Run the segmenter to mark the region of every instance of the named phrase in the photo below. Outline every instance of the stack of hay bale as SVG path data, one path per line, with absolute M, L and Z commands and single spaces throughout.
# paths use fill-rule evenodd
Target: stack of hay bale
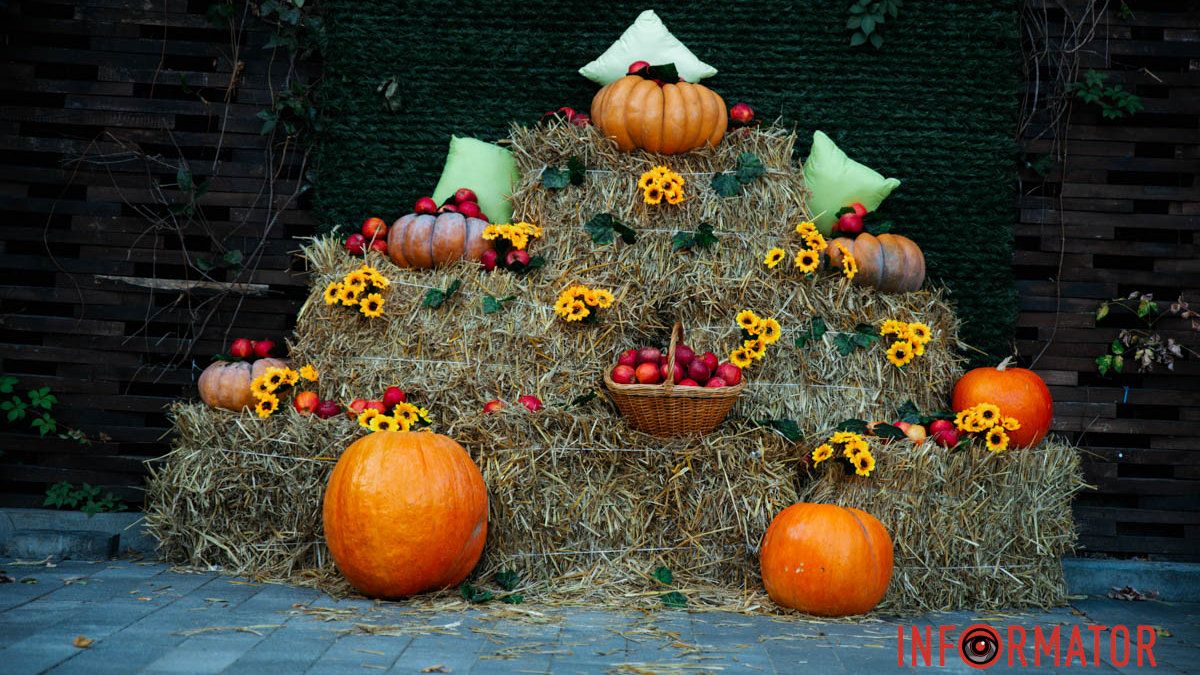
M 894 609 L 965 606 L 970 601 L 1009 605 L 1054 603 L 1064 596 L 1056 558 L 1074 541 L 1068 501 L 1080 484 L 1073 450 L 1057 443 L 993 456 L 978 448 L 950 455 L 937 446 L 894 443 L 874 450 L 880 467 L 872 478 L 825 477 L 812 483 L 805 460 L 812 444 L 788 440 L 760 423 L 787 418 L 812 441 L 846 418 L 892 420 L 898 405 L 910 400 L 923 410 L 942 409 L 962 364 L 956 353 L 957 319 L 939 290 L 887 295 L 851 285 L 839 276 L 808 278 L 763 266 L 764 252 L 789 240 L 795 223 L 808 218 L 802 173 L 792 158 L 794 135 L 772 127 L 732 133 L 720 146 L 670 158 L 670 168 L 684 176 L 687 199 L 679 206 L 645 205 L 635 183 L 652 162 L 646 155 L 620 153 L 593 129 L 556 124 L 512 131 L 512 148 L 524 176 L 513 198 L 517 219 L 539 224 L 545 234 L 529 246 L 547 265 L 528 274 L 485 273 L 472 261 L 433 270 L 401 269 L 374 254 L 368 259 L 391 280 L 383 318 L 371 319 L 322 302 L 323 287 L 361 264 L 328 237 L 305 248 L 313 283 L 291 344 L 293 361 L 318 367 L 321 398 L 368 398 L 394 383 L 433 412 L 434 429 L 459 441 L 478 463 L 491 492 L 490 537 L 480 571 L 517 568 L 531 584 L 526 594 L 579 599 L 636 598 L 654 568 L 667 565 L 680 585 L 723 606 L 741 606 L 759 591 L 757 545 L 773 515 L 801 497 L 857 505 L 877 515 L 896 535 L 898 576 L 884 606 Z M 323 484 L 341 450 L 364 431 L 348 418 L 321 420 L 284 410 L 267 420 L 180 403 L 173 451 L 154 467 L 148 518 L 168 558 L 268 579 L 337 579 L 320 537 Z M 724 357 L 741 342 L 735 315 L 744 308 L 780 321 L 784 337 L 745 373 L 749 384 L 728 420 L 705 437 L 663 440 L 629 429 L 603 393 L 602 376 L 621 350 L 645 344 L 666 345 L 673 322 L 682 321 L 689 345 Z M 935 330 L 925 355 L 902 369 L 890 366 L 878 346 L 841 356 L 832 344 L 836 333 L 888 319 L 926 322 Z M 552 311 L 559 292 L 575 283 L 610 290 L 617 300 L 594 324 L 567 324 Z M 759 156 L 767 172 L 735 197 L 721 198 L 708 185 L 714 173 L 733 170 L 744 151 Z M 608 213 L 637 231 L 637 243 L 597 245 L 582 225 L 599 213 Z M 576 156 L 589 168 L 584 184 L 551 191 L 540 184 L 542 169 L 564 165 Z M 719 241 L 708 249 L 674 250 L 672 235 L 710 223 Z M 940 528 L 968 527 L 984 503 L 991 535 L 973 543 Z M 814 317 L 822 317 L 831 331 L 821 340 L 798 348 L 793 344 Z M 1037 523 L 1007 522 L 1005 509 L 1038 498 Z M 457 279 L 462 289 L 436 310 L 420 303 L 428 289 L 444 289 Z M 547 408 L 531 414 L 515 402 L 520 394 L 537 394 Z M 497 313 L 483 313 L 483 298 L 513 298 Z M 483 414 L 484 402 L 497 398 L 509 403 L 499 413 Z

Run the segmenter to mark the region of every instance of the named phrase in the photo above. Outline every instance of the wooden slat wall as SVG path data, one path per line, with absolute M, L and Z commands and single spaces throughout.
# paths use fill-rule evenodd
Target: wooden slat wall
M 28 385 L 51 385 L 61 396 L 60 420 L 99 439 L 89 447 L 57 439 L 36 442 L 0 427 L 0 504 L 38 504 L 47 484 L 63 479 L 102 485 L 139 503 L 143 459 L 162 453 L 166 403 L 194 393 L 194 377 L 231 334 L 286 336 L 305 288 L 290 252 L 314 229 L 306 210 L 290 207 L 267 234 L 259 272 L 244 281 L 266 285 L 268 294 L 227 301 L 194 345 L 186 343 L 191 315 L 175 307 L 179 292 L 154 292 L 110 277 L 196 279 L 181 263 L 184 252 L 207 254 L 205 233 L 151 230 L 135 208 L 154 201 L 149 178 L 172 184 L 174 169 L 128 160 L 131 145 L 175 163 L 186 157 L 198 179 L 210 176 L 215 148 L 220 147 L 219 172 L 204 203 L 214 231 L 242 249 L 262 235 L 268 212 L 262 195 L 266 144 L 254 115 L 271 101 L 267 76 L 280 74 L 261 47 L 266 34 L 248 30 L 239 57 L 243 65 L 228 106 L 223 101 L 232 76 L 228 34 L 207 25 L 202 0 L 160 0 L 152 10 L 139 0 L 14 0 L 3 11 L 7 35 L 0 62 L 0 217 L 4 225 L 0 254 L 0 371 L 16 374 Z M 1058 400 L 1055 428 L 1086 445 L 1088 478 L 1100 488 L 1079 498 L 1077 509 L 1087 552 L 1200 560 L 1200 362 L 1183 361 L 1174 372 L 1102 380 L 1092 364 L 1122 324 L 1093 325 L 1097 302 L 1138 289 L 1168 301 L 1181 294 L 1200 306 L 1200 273 L 1195 235 L 1200 226 L 1200 20 L 1195 3 L 1155 3 L 1133 2 L 1133 19 L 1111 18 L 1082 67 L 1099 69 L 1142 96 L 1147 111 L 1127 120 L 1104 121 L 1095 108 L 1076 105 L 1069 129 L 1065 177 L 1053 168 L 1047 179 L 1025 172 L 1014 263 L 1022 299 L 1017 345 L 1026 361 L 1046 348 L 1036 364 Z M 1196 339 L 1183 322 L 1167 321 L 1163 332 L 1195 347 Z M 275 185 L 278 195 L 295 189 L 295 157 Z M 1025 151 L 1033 157 L 1048 152 L 1049 142 L 1026 138 Z M 182 365 L 167 367 L 181 348 L 191 353 Z M 147 312 L 161 312 L 147 327 Z
M 271 87 L 279 87 L 287 65 L 262 47 L 268 36 L 263 25 L 248 22 L 235 57 L 230 30 L 209 25 L 204 0 L 136 0 L 15 0 L 2 9 L 5 37 L 0 52 L 0 301 L 0 371 L 20 377 L 22 389 L 50 385 L 61 401 L 54 415 L 62 425 L 78 428 L 94 441 L 89 446 L 58 438 L 36 439 L 21 425 L 0 425 L 0 505 L 39 505 L 47 485 L 62 480 L 100 485 L 139 505 L 145 459 L 163 454 L 168 423 L 163 408 L 176 398 L 194 396 L 198 371 L 234 334 L 283 340 L 307 289 L 291 253 L 315 229 L 306 210 L 292 205 L 268 228 L 272 215 L 295 190 L 300 156 L 289 150 L 272 192 L 267 191 L 268 141 L 255 114 L 272 102 Z M 251 293 L 234 293 L 217 306 L 213 291 L 154 290 L 143 285 L 156 278 L 194 283 L 202 276 L 186 262 L 216 251 L 214 240 L 249 254 L 263 240 L 256 274 L 216 274 L 217 281 L 250 283 Z M 211 178 L 211 188 L 202 201 L 209 227 L 153 227 L 143 212 L 163 213 L 162 198 L 177 202 L 176 168 L 186 160 L 197 182 Z M 216 310 L 196 336 L 192 308 L 206 301 Z
M 1085 552 L 1186 560 L 1200 560 L 1200 360 L 1179 361 L 1174 370 L 1101 378 L 1094 363 L 1121 329 L 1138 325 L 1115 313 L 1097 325 L 1094 314 L 1100 302 L 1136 291 L 1152 292 L 1164 306 L 1179 297 L 1200 305 L 1200 261 L 1197 238 L 1200 221 L 1200 2 L 1128 2 L 1133 15 L 1122 17 L 1114 1 L 1097 36 L 1084 52 L 1079 71 L 1096 70 L 1140 96 L 1146 109 L 1133 117 L 1105 121 L 1096 106 L 1075 102 L 1066 134 L 1066 161 L 1052 166 L 1045 178 L 1025 172 L 1014 260 L 1021 300 L 1017 346 L 1026 361 L 1041 353 L 1034 366 L 1051 386 L 1056 402 L 1055 428 L 1085 446 L 1085 472 L 1097 489 L 1081 496 L 1075 504 Z M 1166 318 L 1159 325 L 1160 333 L 1200 352 L 1200 340 L 1187 321 Z M 1023 147 L 1032 160 L 1051 151 L 1050 142 L 1026 138 Z M 1063 15 L 1051 10 L 1052 22 Z M 1073 10 L 1085 3 L 1067 2 Z

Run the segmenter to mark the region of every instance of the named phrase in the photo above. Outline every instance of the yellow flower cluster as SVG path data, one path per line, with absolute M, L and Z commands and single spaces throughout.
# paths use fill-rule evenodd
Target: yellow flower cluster
M 365 409 L 357 418 L 360 426 L 373 431 L 408 431 L 431 424 L 430 413 L 426 408 L 420 407 L 408 402 L 401 402 L 394 407 L 391 415 L 386 415 L 373 408 Z
M 738 313 L 736 320 L 737 324 L 748 338 L 744 339 L 741 346 L 733 350 L 729 357 L 729 361 L 740 368 L 746 368 L 754 361 L 762 359 L 765 355 L 766 347 L 778 341 L 781 336 L 781 326 L 775 318 L 760 318 L 753 310 L 745 309 Z
M 675 205 L 682 202 L 684 198 L 683 187 L 685 180 L 677 173 L 660 164 L 642 174 L 638 182 L 638 187 L 643 191 L 643 199 L 646 204 L 656 205 L 665 200 L 669 204 Z
M 795 226 L 795 232 L 803 239 L 803 246 L 793 257 L 794 267 L 803 274 L 811 274 L 816 272 L 820 265 L 823 253 L 828 245 L 824 237 L 817 229 L 814 223 L 808 221 L 804 221 Z M 785 249 L 776 247 L 769 250 L 764 258 L 763 262 L 768 268 L 774 269 L 789 255 Z
M 324 290 L 323 297 L 326 305 L 358 306 L 362 314 L 370 318 L 381 316 L 383 312 L 384 300 L 382 293 L 390 284 L 389 280 L 373 267 L 363 264 L 360 268 L 345 275 L 341 282 L 331 282 Z
M 887 350 L 888 361 L 897 367 L 903 367 L 912 361 L 915 357 L 924 355 L 926 346 L 932 339 L 931 329 L 927 324 L 918 322 L 908 323 L 895 320 L 885 320 L 880 329 L 880 335 L 884 337 L 892 337 L 892 342 Z
M 279 395 L 282 389 L 295 385 L 302 379 L 310 382 L 318 379 L 317 369 L 310 365 L 306 365 L 298 371 L 288 368 L 271 367 L 267 369 L 251 382 L 251 392 L 256 401 L 255 412 L 261 418 L 267 418 L 279 409 Z
M 592 308 L 605 309 L 612 306 L 615 298 L 610 291 L 603 289 L 592 289 L 583 285 L 573 285 L 560 293 L 554 307 L 555 313 L 560 317 L 569 322 L 581 321 L 592 315 Z
M 811 456 L 814 465 L 835 457 L 846 460 L 854 468 L 857 475 L 864 476 L 869 476 L 874 469 L 876 464 L 875 460 L 869 449 L 869 445 L 865 437 L 857 433 L 845 431 L 837 431 L 825 443 L 820 445 L 812 451 Z
M 543 232 L 541 227 L 525 222 L 519 222 L 512 224 L 492 224 L 485 227 L 482 238 L 486 240 L 504 239 L 508 240 L 513 248 L 522 250 L 526 248 L 531 239 L 540 238 Z
M 1003 416 L 1000 408 L 996 405 L 984 402 L 961 411 L 957 414 L 954 422 L 957 429 L 969 433 L 985 433 L 985 440 L 988 450 L 995 452 L 1002 452 L 1008 448 L 1009 438 L 1006 432 L 1019 430 L 1021 426 L 1020 421 L 1015 418 Z

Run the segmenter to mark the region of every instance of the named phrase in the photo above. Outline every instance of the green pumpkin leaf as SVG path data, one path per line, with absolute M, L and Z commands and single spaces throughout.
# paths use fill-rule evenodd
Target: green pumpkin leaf
M 748 184 L 759 178 L 765 174 L 765 169 L 757 155 L 749 152 L 744 152 L 739 155 L 737 162 L 737 168 L 735 172 L 735 176 L 738 182 L 742 184 Z
M 740 192 L 740 183 L 734 175 L 726 173 L 720 173 L 713 176 L 711 183 L 713 189 L 720 197 L 732 197 L 737 196 Z
M 473 604 L 481 604 L 492 600 L 494 596 L 492 592 L 485 589 L 479 588 L 467 582 L 463 582 L 460 586 L 460 593 L 464 599 Z
M 661 601 L 666 607 L 678 609 L 685 608 L 687 605 L 687 598 L 681 593 L 677 591 L 672 591 L 661 595 Z
M 585 230 L 590 234 L 593 243 L 600 245 L 606 245 L 614 242 L 613 225 L 614 219 L 612 215 L 607 213 L 600 213 L 592 217 L 584 226 Z
M 485 315 L 499 312 L 502 308 L 502 304 L 500 300 L 489 294 L 484 296 L 482 300 L 482 310 Z
M 514 591 L 520 585 L 521 577 L 519 573 L 513 570 L 503 569 L 496 574 L 494 579 L 501 588 L 507 591 Z
M 854 418 L 845 420 L 837 425 L 836 430 L 862 434 L 868 433 L 868 422 L 864 420 Z
M 717 243 L 718 241 L 713 228 L 710 224 L 702 222 L 698 226 L 694 236 L 695 245 L 702 248 L 708 248 Z
M 511 593 L 501 597 L 500 601 L 507 604 L 522 604 L 524 600 L 523 594 L 517 593 Z
M 665 585 L 669 585 L 673 583 L 673 573 L 667 566 L 658 566 L 652 573 L 652 578 Z
M 567 168 L 570 184 L 577 186 L 583 186 L 586 176 L 586 166 L 580 157 L 573 155 L 568 159 Z
M 567 407 L 573 408 L 583 406 L 597 398 L 597 393 L 594 391 L 590 391 L 571 400 Z
M 630 245 L 634 244 L 636 241 L 636 233 L 633 229 L 614 219 L 612 223 L 612 230 L 619 234 L 623 242 Z
M 897 411 L 898 418 L 902 421 L 909 423 L 921 423 L 922 416 L 913 401 L 908 400 L 899 407 Z
M 758 426 L 770 428 L 777 432 L 790 442 L 796 443 L 801 441 L 803 436 L 798 423 L 794 420 L 788 419 L 765 419 L 754 421 Z
M 651 65 L 646 70 L 646 76 L 650 79 L 655 79 L 660 80 L 665 84 L 673 84 L 678 82 L 679 78 L 679 74 L 676 65 L 672 63 L 657 65 Z
M 798 348 L 804 348 L 808 343 L 821 340 L 827 331 L 827 327 L 824 318 L 819 316 L 812 319 L 807 329 L 796 338 L 795 345 Z
M 547 167 L 543 172 L 541 178 L 542 185 L 548 189 L 561 189 L 567 187 L 570 183 L 570 174 L 568 170 Z
M 900 428 L 890 424 L 877 424 L 873 430 L 875 435 L 882 438 L 904 439 L 908 436 Z
M 685 231 L 678 231 L 672 237 L 672 250 L 677 251 L 686 249 L 690 249 L 697 243 L 693 234 Z

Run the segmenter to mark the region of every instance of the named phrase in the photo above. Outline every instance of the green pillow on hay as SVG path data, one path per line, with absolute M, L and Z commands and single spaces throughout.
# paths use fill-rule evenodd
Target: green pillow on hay
M 815 131 L 813 137 L 813 145 L 803 168 L 806 183 L 811 193 L 810 210 L 815 215 L 814 222 L 824 235 L 830 235 L 838 211 L 856 202 L 862 203 L 869 211 L 874 211 L 891 192 L 902 183 L 897 179 L 884 177 L 872 169 L 850 158 L 823 132 Z
M 513 209 L 510 198 L 520 175 L 511 152 L 504 148 L 472 138 L 452 136 L 444 168 L 433 194 L 433 199 L 440 204 L 458 189 L 464 187 L 475 191 L 480 208 L 492 223 L 507 223 L 511 220 Z
M 581 68 L 578 73 L 603 86 L 609 84 L 626 75 L 630 64 L 640 60 L 655 65 L 674 63 L 679 74 L 684 80 L 694 83 L 717 74 L 717 69 L 701 61 L 680 41 L 669 31 L 652 9 L 641 13 L 630 27 L 599 57 Z

